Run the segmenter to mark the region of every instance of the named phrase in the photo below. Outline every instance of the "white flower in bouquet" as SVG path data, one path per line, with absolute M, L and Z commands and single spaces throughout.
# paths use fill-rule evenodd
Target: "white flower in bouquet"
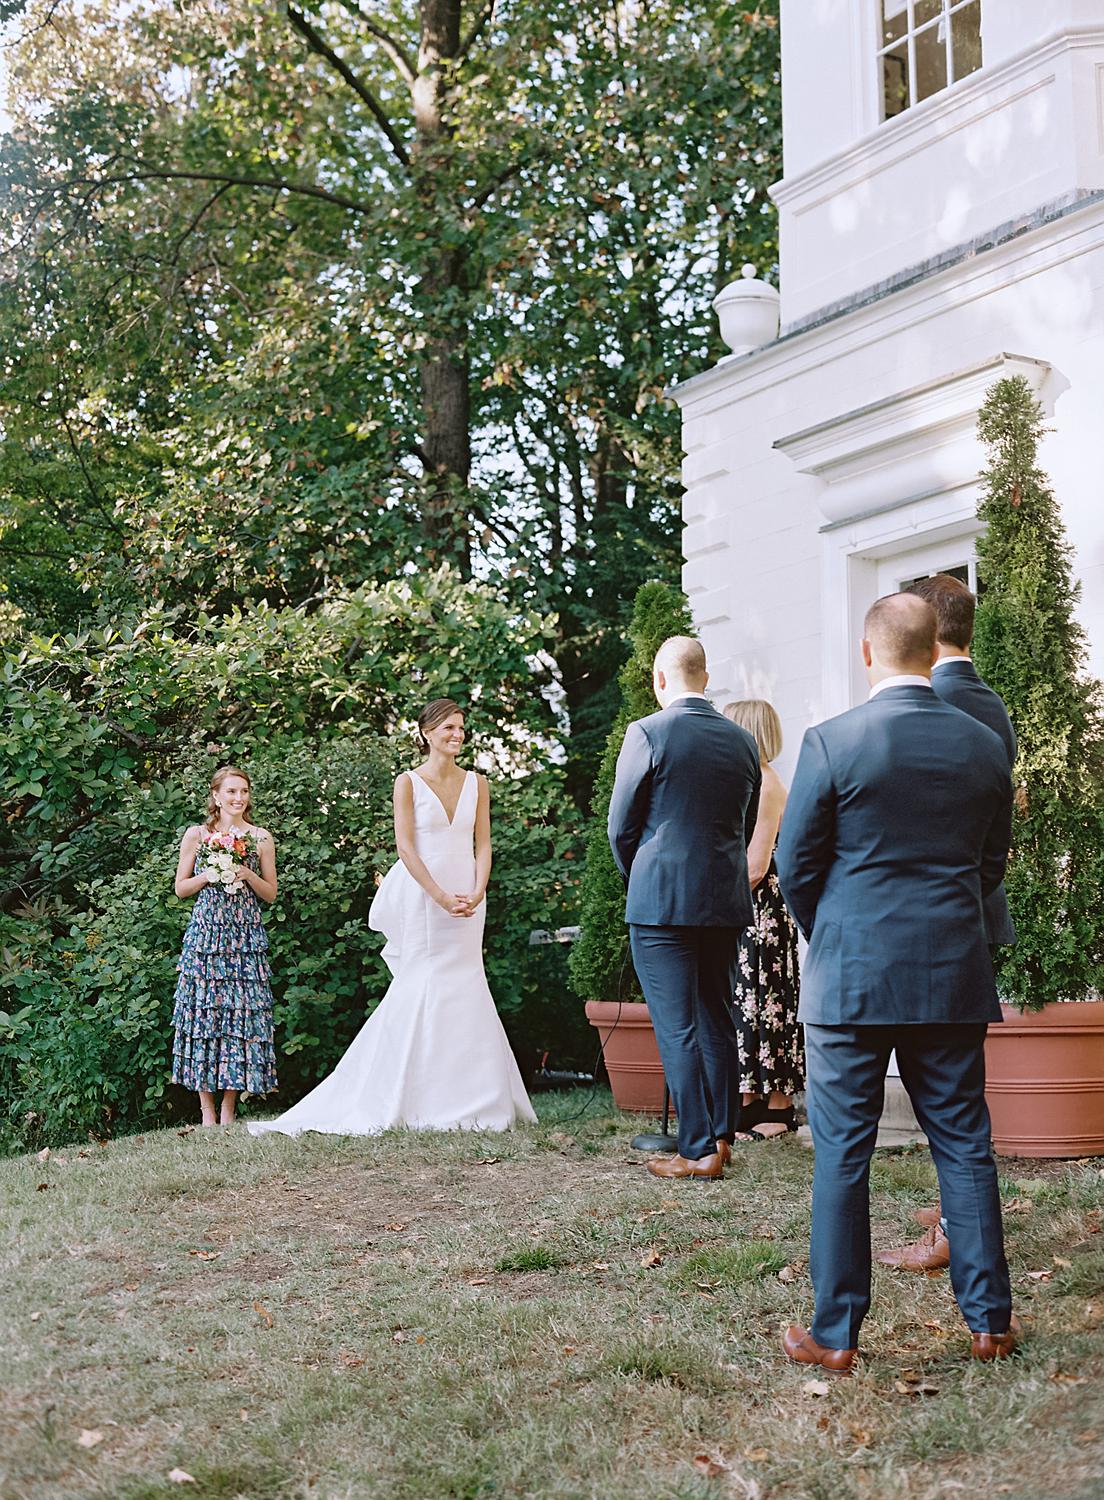
M 245 883 L 234 874 L 234 870 L 255 846 L 253 837 L 234 827 L 227 833 L 217 832 L 206 834 L 201 845 L 201 868 L 214 874 L 211 884 L 218 884 L 229 894 L 236 894 L 243 890 Z

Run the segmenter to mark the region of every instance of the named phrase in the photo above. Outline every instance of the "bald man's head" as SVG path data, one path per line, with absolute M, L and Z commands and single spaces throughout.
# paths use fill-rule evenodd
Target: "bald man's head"
M 928 602 L 913 594 L 898 593 L 878 599 L 867 612 L 864 623 L 864 660 L 869 668 L 873 667 L 881 677 L 902 674 L 929 674 L 936 655 L 937 618 L 934 610 Z
M 700 642 L 688 636 L 674 636 L 665 641 L 656 654 L 653 671 L 653 686 L 658 701 L 664 706 L 673 698 L 685 692 L 703 693 L 708 681 L 705 652 Z

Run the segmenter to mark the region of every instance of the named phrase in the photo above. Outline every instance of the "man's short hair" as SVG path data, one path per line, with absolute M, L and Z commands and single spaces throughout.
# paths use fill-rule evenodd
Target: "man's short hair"
M 864 635 L 878 658 L 885 666 L 897 668 L 903 672 L 915 667 L 929 668 L 935 650 L 937 630 L 936 614 L 932 606 L 918 596 L 904 592 L 878 598 L 867 612 L 864 622 Z
M 705 679 L 707 672 L 707 663 L 704 649 L 700 641 L 688 636 L 674 636 L 666 640 L 659 649 L 655 658 L 655 667 L 668 675 L 684 681 Z
M 938 573 L 909 584 L 905 592 L 913 594 L 929 603 L 935 611 L 937 619 L 937 636 L 939 641 L 964 651 L 969 649 L 973 634 L 976 600 L 975 596 L 965 584 L 948 574 Z

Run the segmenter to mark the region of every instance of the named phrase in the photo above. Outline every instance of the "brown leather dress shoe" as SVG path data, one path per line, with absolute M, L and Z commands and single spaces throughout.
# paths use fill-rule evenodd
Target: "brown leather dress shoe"
M 783 1336 L 782 1345 L 787 1357 L 795 1363 L 820 1367 L 833 1374 L 840 1375 L 850 1375 L 858 1350 L 854 1349 L 832 1349 L 819 1345 L 808 1331 L 797 1325 L 790 1325 Z
M 915 1222 L 926 1229 L 937 1226 L 940 1222 L 942 1216 L 941 1209 L 941 1203 L 937 1203 L 934 1207 L 921 1208 L 915 1211 L 913 1217 Z
M 1008 1331 L 1003 1334 L 993 1334 L 986 1332 L 971 1332 L 971 1358 L 981 1361 L 990 1361 L 1010 1356 L 1017 1348 L 1022 1330 L 1022 1326 L 1016 1315 L 1012 1314 Z
M 648 1161 L 648 1170 L 652 1175 L 662 1178 L 685 1178 L 697 1180 L 722 1180 L 724 1173 L 724 1160 L 718 1151 L 698 1159 L 687 1159 L 678 1154 L 671 1156 L 658 1156 Z
M 926 1274 L 934 1274 L 947 1268 L 950 1263 L 950 1252 L 949 1241 L 937 1223 L 932 1227 L 917 1241 L 906 1246 L 879 1252 L 874 1256 L 878 1263 L 900 1270 Z

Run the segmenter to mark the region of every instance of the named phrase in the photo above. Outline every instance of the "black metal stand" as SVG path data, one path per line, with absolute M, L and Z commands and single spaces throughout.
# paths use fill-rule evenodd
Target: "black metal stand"
M 668 1133 L 670 1110 L 670 1092 L 665 1081 L 661 1128 L 661 1133 L 642 1133 L 635 1136 L 631 1142 L 632 1149 L 644 1151 L 676 1153 L 677 1149 L 677 1140 Z

